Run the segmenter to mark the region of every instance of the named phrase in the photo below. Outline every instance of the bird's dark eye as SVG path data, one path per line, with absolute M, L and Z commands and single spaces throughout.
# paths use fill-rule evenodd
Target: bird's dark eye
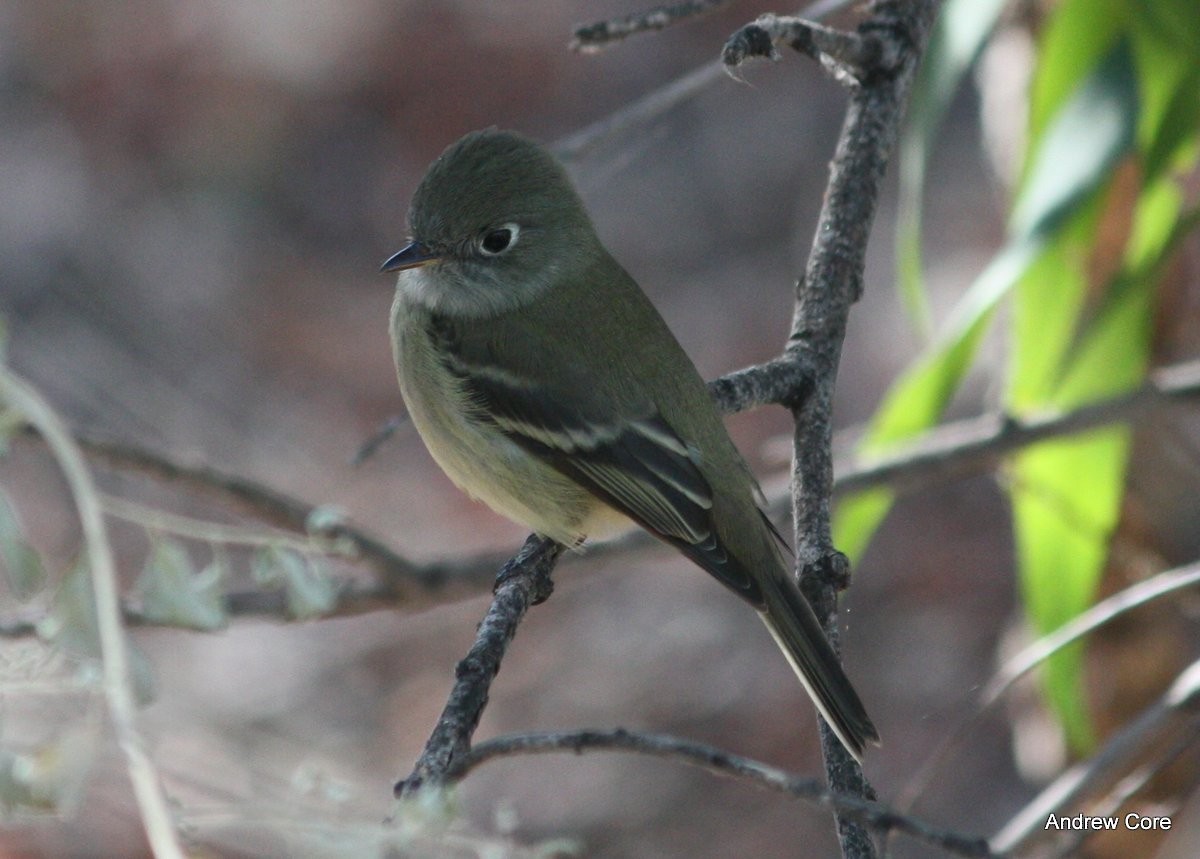
M 480 248 L 485 255 L 496 256 L 505 252 L 515 244 L 519 233 L 519 228 L 516 224 L 510 223 L 486 232 L 480 242 Z

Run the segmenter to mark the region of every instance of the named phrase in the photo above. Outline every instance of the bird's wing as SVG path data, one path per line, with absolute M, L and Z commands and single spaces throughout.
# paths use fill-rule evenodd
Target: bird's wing
M 605 414 L 602 406 L 589 404 L 582 397 L 553 390 L 536 380 L 469 355 L 470 350 L 451 339 L 440 344 L 446 368 L 458 378 L 470 400 L 478 406 L 475 418 L 493 422 L 507 437 L 655 535 L 681 550 L 728 586 L 752 599 L 758 590 L 739 565 L 731 563 L 712 526 L 713 489 L 699 467 L 699 452 L 682 440 L 652 404 L 627 415 Z

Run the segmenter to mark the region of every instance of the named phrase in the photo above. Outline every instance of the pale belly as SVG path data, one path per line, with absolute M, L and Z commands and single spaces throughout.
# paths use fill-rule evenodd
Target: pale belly
M 414 424 L 432 457 L 456 486 L 506 518 L 568 546 L 578 547 L 586 537 L 605 538 L 635 527 L 631 521 L 550 466 L 541 461 L 493 428 L 473 417 L 451 375 L 439 364 L 430 345 L 422 340 L 424 332 L 407 325 L 396 343 L 400 386 Z M 430 377 L 438 380 L 436 384 L 429 384 Z

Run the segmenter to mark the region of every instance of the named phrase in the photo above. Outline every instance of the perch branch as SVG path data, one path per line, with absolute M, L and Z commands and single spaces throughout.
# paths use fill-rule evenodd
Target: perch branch
M 448 772 L 470 748 L 471 739 L 488 700 L 490 686 L 497 673 L 506 650 L 527 610 L 548 598 L 552 590 L 551 573 L 563 549 L 562 545 L 532 534 L 517 555 L 503 567 L 497 577 L 492 603 L 478 628 L 475 641 L 467 655 L 456 667 L 455 682 L 446 705 L 422 754 L 410 775 L 395 785 L 394 792 L 399 797 L 410 795 L 426 783 L 443 783 Z

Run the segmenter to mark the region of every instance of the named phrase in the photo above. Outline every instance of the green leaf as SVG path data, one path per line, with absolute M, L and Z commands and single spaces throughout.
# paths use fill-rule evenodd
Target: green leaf
M 194 572 L 186 547 L 174 539 L 160 537 L 153 540 L 150 553 L 135 589 L 141 603 L 141 611 L 147 620 L 156 623 L 206 631 L 222 628 L 227 622 L 224 600 L 223 585 L 226 573 L 218 559 L 199 573 Z
M 14 409 L 7 408 L 4 404 L 0 402 L 0 458 L 8 454 L 12 439 L 27 426 L 27 420 L 22 413 Z
M 1131 21 L 1135 28 L 1153 32 L 1176 55 L 1194 60 L 1200 53 L 1200 19 L 1195 0 L 1142 0 L 1136 6 L 1137 11 Z
M 1097 311 L 1089 264 L 1097 237 L 1104 196 L 1093 192 L 1132 147 L 1141 118 L 1130 42 L 1120 39 L 1047 126 L 1041 150 L 1035 153 L 1014 223 L 1047 236 L 1047 252 L 1027 272 L 1018 286 L 1013 314 L 1013 347 L 1007 399 L 1013 413 L 1026 414 L 1047 409 L 1070 409 L 1129 390 L 1143 380 L 1149 360 L 1151 314 L 1156 280 L 1145 264 L 1167 247 L 1179 206 L 1176 193 L 1156 186 L 1142 193 L 1123 258 L 1124 269 L 1104 287 Z M 1041 444 L 1020 453 L 1011 464 L 1011 494 L 1022 595 L 1030 622 L 1039 634 L 1049 633 L 1091 605 L 1108 556 L 1109 541 L 1120 514 L 1130 442 L 1129 430 L 1117 426 L 1076 438 Z M 1076 751 L 1088 749 L 1093 739 L 1082 683 L 1082 650 L 1077 646 L 1048 660 L 1043 673 L 1044 688 Z
M 311 510 L 305 521 L 305 531 L 310 535 L 317 536 L 326 534 L 331 531 L 345 526 L 348 519 L 348 514 L 344 509 L 335 505 L 326 504 L 315 507 Z
M 100 750 L 96 728 L 92 725 L 73 726 L 49 740 L 18 754 L 5 750 L 0 751 L 0 803 L 7 811 L 38 812 L 59 816 L 70 815 L 77 810 L 86 786 L 88 776 Z
M 865 459 L 887 451 L 890 445 L 916 436 L 937 423 L 970 367 L 995 309 L 1041 250 L 1038 240 L 1026 239 L 1009 245 L 998 254 L 970 287 L 951 316 L 943 336 L 894 383 L 876 413 L 860 446 L 860 455 Z M 838 503 L 833 519 L 834 542 L 854 563 L 859 560 L 871 537 L 890 508 L 893 493 L 883 490 L 849 496 Z
M 79 560 L 64 577 L 55 594 L 48 613 L 38 624 L 38 632 L 41 637 L 74 658 L 100 658 L 100 646 L 91 581 L 85 556 L 81 556 Z
M 945 114 L 965 74 L 975 61 L 1006 4 L 1006 0 L 948 0 L 939 15 L 914 85 L 899 151 L 900 194 L 896 244 L 897 248 L 898 282 L 903 303 L 924 332 L 932 325 L 921 268 L 921 218 L 925 172 Z
M 1024 180 L 1010 219 L 1010 231 L 1017 236 L 1053 232 L 1068 217 L 1080 202 L 1110 176 L 1112 166 L 1132 148 L 1139 115 L 1137 85 L 1129 42 L 1121 39 L 1084 80 L 1049 122 L 1044 133 L 1031 151 Z
M 1087 278 L 1081 261 L 1086 259 L 1097 228 L 1103 197 L 1097 195 L 1079 210 L 1071 223 L 1064 225 L 1017 281 L 1010 323 L 1011 344 L 1005 396 L 1007 410 L 1021 416 L 1045 407 L 1058 381 L 1083 311 L 1087 294 Z
M 268 546 L 256 553 L 253 563 L 254 578 L 265 586 L 284 586 L 289 616 L 298 619 L 308 619 L 328 613 L 336 604 L 338 594 L 336 584 L 317 559 L 302 555 L 298 552 L 277 546 Z
M 1143 167 L 1147 182 L 1152 182 L 1187 149 L 1195 150 L 1198 130 L 1200 126 L 1200 65 L 1196 61 L 1196 49 L 1189 51 L 1177 49 L 1169 38 L 1161 36 L 1154 27 L 1147 26 L 1148 19 L 1138 16 L 1133 34 L 1133 46 L 1138 70 L 1139 96 L 1143 108 L 1137 134 L 1138 148 L 1143 154 Z M 1193 17 L 1200 20 L 1200 15 L 1193 10 Z
M 1039 636 L 1057 629 L 1093 602 L 1098 578 L 1107 557 L 1108 540 L 1120 508 L 1129 443 L 1129 430 L 1121 428 L 1096 431 L 1085 437 L 1047 442 L 1020 453 L 1010 469 L 1017 559 L 1025 610 Z M 1073 646 L 1049 659 L 1043 669 L 1043 684 L 1052 705 L 1062 721 L 1072 747 L 1079 751 L 1091 747 L 1092 735 L 1081 685 L 1082 649 Z
M 38 635 L 43 639 L 80 664 L 85 672 L 98 665 L 103 657 L 99 634 L 91 576 L 86 555 L 81 555 L 79 560 L 66 575 L 55 594 L 48 613 L 37 625 Z M 126 644 L 130 657 L 131 681 L 135 698 L 140 705 L 146 705 L 153 701 L 155 694 L 155 681 L 151 663 L 136 643 L 126 636 Z
M 1061 110 L 1064 103 L 1076 92 L 1081 81 L 1092 73 L 1128 27 L 1127 22 L 1130 16 L 1127 0 L 1065 0 L 1057 5 L 1042 32 L 1038 48 L 1038 65 L 1031 85 L 1028 148 L 1031 153 L 1039 148 L 1044 131 Z
M 887 488 L 881 487 L 860 491 L 838 501 L 832 523 L 834 545 L 850 559 L 856 565 L 863 557 L 870 541 L 890 510 L 895 500 L 895 493 Z
M 300 563 L 288 564 L 285 568 L 287 587 L 286 591 L 289 614 L 296 619 L 309 619 L 323 615 L 331 611 L 336 604 L 338 595 L 336 583 L 316 557 L 303 558 L 290 552 Z
M 282 551 L 278 546 L 267 546 L 255 551 L 251 564 L 251 570 L 254 580 L 263 587 L 270 588 L 282 586 L 284 582 L 284 576 L 280 559 Z
M 21 602 L 26 602 L 41 592 L 46 582 L 46 574 L 39 554 L 26 540 L 23 527 L 15 508 L 6 492 L 0 489 L 0 560 L 3 564 L 6 578 L 15 597 Z

